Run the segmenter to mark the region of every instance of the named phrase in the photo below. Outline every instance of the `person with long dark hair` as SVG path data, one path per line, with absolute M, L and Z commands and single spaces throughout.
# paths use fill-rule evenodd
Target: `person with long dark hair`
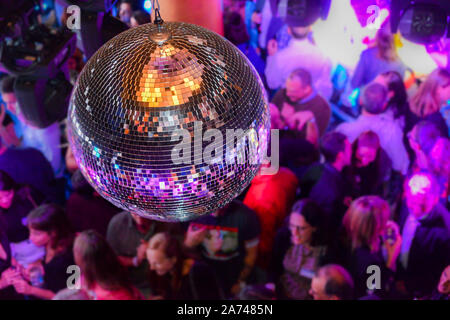
M 289 232 L 285 229 L 280 230 L 275 241 L 271 269 L 270 280 L 275 286 L 278 298 L 285 299 L 303 300 L 313 298 L 308 294 L 311 284 L 312 278 L 319 267 L 329 262 L 331 257 L 328 236 L 330 235 L 329 230 L 329 221 L 326 215 L 318 205 L 313 201 L 306 198 L 295 203 L 290 214 L 288 222 L 288 228 Z
M 82 286 L 95 300 L 140 300 L 141 296 L 139 292 L 130 282 L 126 268 L 121 265 L 117 256 L 106 240 L 97 232 L 93 230 L 82 231 L 76 238 L 74 245 L 74 255 L 76 264 L 80 267 L 82 276 Z
M 39 193 L 28 186 L 22 186 L 18 184 L 4 171 L 0 169 L 0 226 L 3 230 L 10 243 L 17 243 L 28 239 L 29 233 L 27 227 L 23 222 L 29 212 L 40 204 L 43 198 Z
M 38 207 L 31 211 L 27 217 L 27 224 L 29 229 L 30 239 L 34 245 L 45 248 L 45 254 L 44 259 L 29 265 L 25 271 L 18 271 L 12 277 L 12 283 L 17 293 L 27 296 L 32 296 L 41 299 L 52 299 L 55 293 L 67 286 L 67 268 L 74 263 L 72 251 L 73 237 L 72 229 L 67 219 L 64 209 L 57 205 L 53 204 L 46 204 Z
M 402 76 L 396 71 L 387 71 L 380 74 L 376 77 L 374 81 L 383 85 L 387 88 L 388 92 L 388 102 L 385 113 L 392 115 L 394 119 L 398 119 L 402 128 L 405 126 L 405 119 L 410 112 L 409 108 L 408 97 L 405 85 Z

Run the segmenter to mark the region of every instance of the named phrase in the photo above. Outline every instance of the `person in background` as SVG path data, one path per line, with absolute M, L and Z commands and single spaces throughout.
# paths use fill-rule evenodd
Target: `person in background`
M 285 84 L 287 79 L 294 70 L 301 68 L 306 69 L 311 75 L 313 87 L 317 90 L 317 92 L 327 100 L 331 97 L 332 92 L 331 73 L 332 64 L 330 59 L 323 54 L 308 38 L 310 27 L 289 27 L 288 30 L 292 38 L 287 47 L 278 51 L 276 40 L 272 39 L 268 42 L 267 49 L 268 57 L 267 57 L 265 73 L 269 88 L 273 90 L 278 90 Z
M 254 284 L 256 285 L 251 285 L 247 286 L 239 293 L 237 301 L 238 300 L 276 300 L 276 296 L 274 290 L 269 285 L 259 284 Z
M 7 237 L 3 230 L 4 229 L 0 229 L 0 276 L 1 274 L 0 281 L 0 290 L 4 289 L 6 286 L 6 282 L 3 276 L 3 271 L 4 271 L 10 267 L 11 263 L 11 254 L 9 242 Z
M 316 203 L 308 199 L 304 199 L 295 203 L 289 218 L 289 242 L 285 243 L 287 232 L 283 229 L 278 233 L 274 248 L 272 262 L 270 279 L 275 285 L 278 299 L 289 299 L 300 300 L 311 299 L 308 294 L 313 276 L 320 266 L 325 264 L 330 256 L 328 241 L 329 232 L 328 234 L 329 222 L 325 214 Z
M 260 29 L 261 24 L 262 20 L 262 17 L 260 13 L 264 4 L 264 0 L 258 0 L 254 1 L 245 1 L 245 7 L 244 18 L 247 30 L 250 37 L 249 44 L 252 48 L 254 48 L 258 55 L 261 55 L 261 50 L 258 45 Z
M 78 234 L 75 240 L 73 252 L 76 264 L 81 268 L 81 286 L 94 300 L 140 300 L 142 297 L 137 289 L 133 286 L 128 277 L 126 268 L 120 263 L 118 258 L 112 249 L 104 238 L 94 230 L 87 230 Z
M 150 277 L 150 281 L 153 295 L 153 299 L 159 298 L 170 299 L 192 300 L 219 299 L 224 298 L 220 283 L 214 270 L 205 263 L 197 260 L 186 258 L 183 254 L 180 241 L 168 233 L 156 233 L 149 241 L 146 253 L 147 259 L 151 270 Z
M 409 162 L 408 155 L 403 142 L 403 131 L 399 124 L 390 116 L 384 113 L 386 109 L 388 100 L 388 91 L 384 86 L 378 83 L 369 83 L 362 91 L 359 100 L 362 110 L 361 114 L 354 122 L 342 123 L 335 130 L 346 135 L 352 144 L 362 132 L 369 130 L 375 132 L 378 136 L 380 141 L 380 145 L 387 154 L 391 160 L 393 169 L 403 174 L 406 174 L 409 166 Z
M 289 213 L 295 198 L 298 184 L 298 180 L 294 173 L 287 168 L 281 167 L 276 174 L 270 175 L 262 175 L 260 172 L 252 181 L 250 187 L 245 196 L 243 203 L 253 210 L 258 215 L 261 226 L 260 242 L 258 248 L 258 256 L 257 265 L 265 269 L 270 262 L 270 257 L 276 232 L 283 223 L 284 220 Z
M 202 217 L 190 223 L 185 237 L 184 244 L 186 248 L 195 251 L 199 248 L 200 254 L 211 267 L 217 272 L 224 292 L 227 297 L 235 295 L 244 287 L 250 278 L 257 259 L 258 248 L 260 232 L 260 223 L 257 214 L 241 202 L 234 199 L 231 203 L 207 216 Z
M 385 86 L 388 91 L 388 100 L 386 109 L 385 113 L 390 115 L 399 122 L 400 128 L 405 128 L 405 119 L 410 116 L 411 111 L 409 107 L 408 96 L 404 82 L 402 76 L 398 72 L 394 71 L 387 71 L 380 74 L 375 78 L 374 82 L 379 83 Z
M 0 228 L 0 300 L 22 300 L 24 296 L 17 294 L 12 286 L 11 276 L 14 272 L 14 269 L 10 267 L 12 267 L 13 259 L 9 241 L 7 237 L 2 228 Z
M 440 204 L 440 188 L 438 182 L 434 176 L 427 172 L 418 172 L 409 177 L 404 183 L 404 193 L 405 201 L 401 209 L 399 217 L 399 224 L 403 240 L 398 263 L 399 279 L 406 291 L 407 296 L 419 298 L 429 295 L 436 287 L 439 282 L 439 275 L 450 263 L 450 214 L 446 208 Z
M 115 215 L 110 221 L 107 229 L 106 238 L 109 244 L 117 255 L 121 264 L 128 268 L 131 280 L 134 286 L 138 288 L 145 298 L 150 294 L 150 289 L 148 280 L 149 274 L 149 269 L 146 257 L 147 242 L 156 232 L 165 230 L 166 225 L 162 223 L 144 218 L 134 213 L 124 211 Z
M 279 130 L 279 166 L 287 168 L 295 174 L 300 183 L 299 186 L 300 193 L 297 193 L 297 197 L 303 198 L 307 196 L 315 182 L 319 179 L 320 175 L 312 175 L 313 179 L 306 179 L 308 183 L 304 183 L 304 178 L 310 170 L 317 166 L 321 167 L 320 161 L 320 154 L 318 146 L 304 139 L 301 132 L 292 130 Z
M 67 268 L 74 263 L 72 251 L 73 240 L 74 236 L 70 224 L 64 211 L 61 207 L 53 204 L 42 205 L 31 211 L 27 217 L 27 222 L 29 230 L 31 242 L 36 246 L 45 248 L 45 256 L 43 260 L 30 265 L 22 272 L 16 269 L 10 271 L 8 278 L 9 283 L 13 285 L 17 293 L 27 296 L 33 296 L 40 299 L 52 299 L 55 293 L 66 287 L 67 283 Z M 38 280 L 42 277 L 42 281 Z
M 387 297 L 391 294 L 390 289 L 393 283 L 397 259 L 399 255 L 402 241 L 398 226 L 393 221 L 389 221 L 390 211 L 388 203 L 379 197 L 375 196 L 363 196 L 353 201 L 350 207 L 344 216 L 343 223 L 350 248 L 346 265 L 355 282 L 355 296 L 358 298 L 373 294 L 382 297 Z M 381 271 L 381 288 L 375 290 L 367 287 L 367 268 L 372 265 L 377 265 Z M 385 236 L 389 234 L 392 235 L 392 239 Z M 382 248 L 386 249 L 384 257 Z
M 13 146 L 19 146 L 21 142 L 16 133 L 14 124 L 13 120 L 7 111 L 7 107 L 4 103 L 0 103 L 0 143 L 2 143 L 8 147 Z
M 119 19 L 123 22 L 129 26 L 130 26 L 131 22 L 131 16 L 132 18 L 134 4 L 132 0 L 121 0 L 119 6 L 119 10 L 118 15 L 119 13 Z
M 82 70 L 84 66 L 83 58 L 83 54 L 81 50 L 77 48 L 76 49 L 73 55 L 68 58 L 68 62 L 67 63 L 69 69 L 70 81 L 72 85 L 75 85 L 79 75 Z
M 56 184 L 53 170 L 50 164 L 40 151 L 33 148 L 27 148 L 7 147 L 0 142 L 0 169 L 8 174 L 17 183 L 21 185 L 27 185 L 34 189 L 39 191 L 47 200 L 58 203 L 62 202 L 61 196 Z
M 352 186 L 344 172 L 344 168 L 351 164 L 352 150 L 351 145 L 346 136 L 338 132 L 329 132 L 324 135 L 321 142 L 320 150 L 324 157 L 325 161 L 321 176 L 317 182 L 312 188 L 310 193 L 309 198 L 315 201 L 326 213 L 331 226 L 334 226 L 334 232 L 340 227 L 342 218 L 348 205 L 347 198 L 352 196 L 353 193 Z
M 79 169 L 74 155 L 71 147 L 69 143 L 65 155 L 65 163 L 67 171 L 71 174 L 72 174 Z M 66 139 L 67 137 L 67 131 L 66 134 Z
M 32 147 L 38 149 L 47 159 L 50 163 L 57 178 L 62 175 L 63 167 L 62 156 L 60 146 L 61 131 L 60 133 L 59 123 L 56 122 L 45 128 L 38 128 L 28 123 L 27 119 L 24 116 L 14 91 L 14 86 L 15 78 L 11 76 L 7 76 L 2 80 L 0 88 L 3 100 L 6 104 L 9 112 L 11 112 L 19 121 L 19 125 L 22 132 L 22 138 L 21 147 Z
M 265 67 L 265 63 L 255 50 L 250 43 L 250 37 L 247 30 L 244 19 L 238 9 L 232 10 L 226 10 L 224 13 L 224 33 L 225 37 L 240 49 L 246 56 L 250 61 L 255 68 L 263 82 L 265 81 L 265 76 L 264 71 Z M 243 4 L 245 7 L 245 0 Z
M 384 198 L 387 196 L 388 190 L 387 186 L 390 179 L 392 166 L 391 161 L 384 151 L 380 146 L 380 142 L 377 134 L 372 131 L 367 131 L 362 133 L 353 144 L 353 151 L 351 171 L 355 185 L 355 192 L 356 196 L 371 195 L 377 195 Z
M 391 32 L 389 23 L 386 21 L 377 32 L 375 43 L 376 43 L 375 47 L 370 48 L 363 51 L 352 78 L 351 82 L 352 88 L 359 88 L 365 86 L 371 82 L 380 74 L 389 71 L 395 71 L 403 78 L 407 69 L 407 68 L 398 56 L 395 45 L 394 36 Z
M 441 137 L 441 133 L 439 129 L 433 122 L 429 121 L 419 121 L 407 135 L 410 148 L 413 150 L 414 154 L 413 160 L 411 163 L 411 167 L 412 171 L 427 170 L 429 169 L 429 163 L 430 161 L 429 156 L 433 147 L 439 138 Z
M 8 256 L 7 263 L 13 268 L 5 272 L 5 279 L 9 279 L 9 282 L 5 281 L 4 283 L 7 287 L 3 293 L 11 299 L 18 299 L 23 298 L 23 295 L 19 294 L 11 287 L 13 278 L 16 271 L 20 272 L 30 264 L 42 258 L 45 254 L 44 249 L 33 244 L 29 239 L 29 231 L 27 227 L 26 218 L 30 211 L 37 207 L 44 200 L 40 193 L 28 186 L 20 186 L 6 173 L 0 170 L 0 232 L 7 242 L 3 243 L 8 246 Z
M 144 11 L 140 10 L 135 10 L 137 11 L 134 11 L 130 19 L 130 26 L 133 27 L 137 27 L 137 26 L 149 23 L 151 23 L 151 18 L 150 14 Z
M 30 211 L 38 206 L 43 200 L 42 196 L 37 192 L 26 186 L 20 186 L 4 171 L 0 170 L 0 227 L 11 243 L 18 243 L 27 240 L 29 236 L 29 232 L 24 220 Z
M 268 33 L 269 29 L 272 25 L 272 15 L 271 1 L 267 0 L 257 0 L 256 7 L 257 5 L 256 19 L 258 22 L 259 26 L 258 47 L 265 51 L 268 39 L 267 38 Z
M 339 265 L 334 264 L 330 264 L 322 267 L 317 271 L 311 283 L 310 295 L 312 296 L 314 300 L 352 300 L 354 296 L 354 283 L 352 277 L 346 269 Z
M 288 46 L 292 36 L 289 32 L 289 26 L 295 27 L 299 26 L 298 20 L 282 18 L 278 13 L 279 5 L 282 5 L 279 0 L 258 0 L 258 6 L 261 12 L 260 27 L 261 33 L 258 40 L 259 46 L 266 51 L 269 44 L 267 43 L 275 41 L 278 50 L 282 50 Z M 287 3 L 287 10 L 291 9 L 293 4 L 295 7 L 295 1 L 290 1 L 291 3 Z
M 430 297 L 430 300 L 450 300 L 450 265 L 444 269 L 444 270 L 441 275 L 439 283 L 436 290 L 433 293 Z
M 0 137 L 4 145 L 8 147 L 13 146 L 20 146 L 21 142 L 20 135 L 21 135 L 21 131 L 18 124 L 18 120 L 15 115 L 17 102 L 16 97 L 14 93 L 14 78 L 4 73 L 1 73 L 0 84 L 1 103 L 0 104 Z
M 440 185 L 442 190 L 441 195 L 441 200 L 447 207 L 447 209 L 450 209 L 449 205 L 450 185 L 450 139 L 441 137 L 437 140 L 430 153 L 429 160 L 429 170 L 434 174 Z
M 66 207 L 68 218 L 76 232 L 92 229 L 96 231 L 100 234 L 105 237 L 106 235 L 108 225 L 113 216 L 120 211 L 97 193 L 83 176 L 80 170 L 76 170 L 71 179 L 73 190 L 66 204 Z
M 331 109 L 327 101 L 321 95 L 317 93 L 313 86 L 311 75 L 306 69 L 299 69 L 293 70 L 286 81 L 286 88 L 278 91 L 272 100 L 271 105 L 271 112 L 274 117 L 279 117 L 281 122 L 280 128 L 287 127 L 292 130 L 299 130 L 305 138 L 314 144 L 320 136 L 324 134 L 330 121 L 331 115 Z
M 406 127 L 405 129 L 409 131 L 416 123 L 422 120 L 427 120 L 433 122 L 440 131 L 442 136 L 448 137 L 449 131 L 446 122 L 441 113 L 440 109 L 447 104 L 450 99 L 450 72 L 444 69 L 435 69 L 427 78 L 420 86 L 417 92 L 410 100 L 410 108 L 412 112 L 406 120 Z

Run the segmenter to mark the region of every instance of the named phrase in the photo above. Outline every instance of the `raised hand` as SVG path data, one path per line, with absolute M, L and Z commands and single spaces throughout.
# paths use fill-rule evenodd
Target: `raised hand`
M 203 226 L 199 227 L 198 225 L 194 224 L 191 223 L 187 231 L 185 239 L 185 245 L 188 247 L 194 247 L 200 244 L 204 239 L 207 233 L 207 229 Z

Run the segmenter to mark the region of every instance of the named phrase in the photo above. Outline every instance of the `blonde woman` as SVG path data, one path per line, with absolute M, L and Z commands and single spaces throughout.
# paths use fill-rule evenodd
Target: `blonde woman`
M 406 120 L 406 131 L 409 131 L 413 128 L 415 124 L 421 120 L 428 120 L 434 123 L 439 129 L 443 136 L 448 136 L 448 127 L 440 111 L 441 108 L 447 104 L 448 100 L 450 100 L 450 73 L 444 69 L 438 68 L 430 74 L 424 82 L 420 86 L 418 90 L 410 100 L 411 115 Z
M 355 292 L 357 297 L 373 294 L 373 288 L 369 288 L 368 278 L 372 274 L 368 272 L 368 267 L 374 266 L 380 270 L 381 279 L 380 280 L 381 290 L 375 290 L 376 293 L 382 295 L 386 294 L 387 288 L 393 279 L 397 258 L 399 254 L 402 240 L 400 234 L 398 226 L 393 222 L 389 221 L 390 211 L 388 203 L 384 200 L 377 196 L 363 196 L 352 202 L 344 217 L 343 222 L 349 243 L 351 248 L 348 263 L 348 267 L 355 281 Z
M 391 32 L 387 21 L 376 34 L 376 46 L 367 49 L 362 52 L 353 76 L 351 82 L 352 88 L 359 88 L 363 87 L 375 79 L 380 74 L 389 71 L 395 71 L 403 78 L 407 68 L 398 56 L 394 41 L 394 36 Z

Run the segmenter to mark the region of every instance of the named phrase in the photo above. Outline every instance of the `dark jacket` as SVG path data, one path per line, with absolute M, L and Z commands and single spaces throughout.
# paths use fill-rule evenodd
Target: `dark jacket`
M 426 218 L 422 220 L 417 228 L 410 248 L 407 267 L 405 270 L 400 262 L 398 265 L 399 279 L 403 280 L 407 289 L 413 296 L 418 297 L 430 294 L 437 286 L 439 282 L 440 276 L 446 266 L 450 265 L 450 213 L 441 204 L 437 204 L 436 206 Z M 402 232 L 409 212 L 405 204 L 403 205 L 399 219 L 399 225 Z
M 393 286 L 394 276 L 394 272 L 387 267 L 381 252 L 381 250 L 372 253 L 368 246 L 363 246 L 348 252 L 348 258 L 346 266 L 353 278 L 355 286 L 355 297 L 358 298 L 373 294 L 380 298 L 388 298 Z M 379 267 L 380 273 L 380 288 L 370 290 L 368 287 L 368 278 L 375 274 L 372 270 L 368 269 L 370 265 Z M 370 285 L 374 282 L 369 281 Z
M 326 212 L 329 217 L 329 225 L 335 227 L 335 229 L 331 231 L 336 233 L 342 222 L 343 217 L 347 208 L 347 207 L 344 203 L 344 198 L 351 195 L 350 189 L 351 189 L 350 185 L 347 179 L 345 179 L 344 175 L 329 164 L 324 164 L 323 172 L 318 182 L 312 189 L 310 193 L 310 199 L 314 201 L 321 206 L 322 209 Z
M 354 181 L 355 198 L 366 195 L 378 195 L 383 198 L 387 198 L 388 192 L 387 186 L 390 179 L 392 168 L 392 161 L 383 149 L 380 147 L 375 160 L 365 167 L 358 168 L 356 158 L 355 160 L 356 148 L 356 142 L 354 146 L 353 158 L 351 170 L 352 177 Z
M 200 261 L 195 261 L 195 263 L 192 267 L 189 273 L 182 278 L 180 289 L 176 295 L 176 300 L 215 300 L 226 299 L 215 270 L 205 263 Z

